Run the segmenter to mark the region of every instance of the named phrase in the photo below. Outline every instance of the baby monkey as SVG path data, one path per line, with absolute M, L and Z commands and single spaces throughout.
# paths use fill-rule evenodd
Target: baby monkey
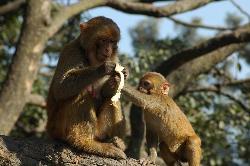
M 138 91 L 133 89 L 128 84 L 123 90 L 123 94 L 131 101 L 136 105 L 142 108 L 144 112 L 144 117 L 146 124 L 146 135 L 147 145 L 149 149 L 149 157 L 151 161 L 155 162 L 157 155 L 157 148 L 159 143 L 160 150 L 160 154 L 163 159 L 168 166 L 173 166 L 177 163 L 180 164 L 180 162 L 188 162 L 189 166 L 200 166 L 201 154 L 201 142 L 200 138 L 196 134 L 187 118 L 174 101 L 168 96 L 169 88 L 169 84 L 165 78 L 161 74 L 154 72 L 147 72 L 141 79 L 138 87 Z

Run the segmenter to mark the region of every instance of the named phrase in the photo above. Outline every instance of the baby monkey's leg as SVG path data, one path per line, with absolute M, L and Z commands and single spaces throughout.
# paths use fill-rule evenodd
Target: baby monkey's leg
M 154 164 L 157 157 L 157 153 L 158 141 L 158 135 L 150 130 L 150 129 L 147 128 L 147 123 L 146 126 L 146 140 L 149 156 L 149 160 L 153 162 Z
M 160 148 L 160 155 L 163 159 L 164 161 L 167 165 L 168 166 L 175 166 L 176 162 L 177 163 L 179 164 L 176 158 L 175 159 L 175 155 L 171 152 L 170 151 L 168 147 L 165 143 L 161 142 L 159 146 Z

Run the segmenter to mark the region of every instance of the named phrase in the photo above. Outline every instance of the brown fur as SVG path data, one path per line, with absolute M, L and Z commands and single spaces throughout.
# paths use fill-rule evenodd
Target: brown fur
M 114 68 L 117 61 L 117 44 L 120 38 L 120 32 L 118 26 L 110 19 L 103 17 L 96 17 L 85 23 L 80 24 L 81 33 L 80 36 L 65 46 L 62 51 L 59 60 L 49 91 L 47 102 L 47 110 L 48 114 L 47 131 L 52 138 L 62 139 L 77 148 L 85 151 L 91 153 L 107 157 L 118 158 L 125 158 L 126 156 L 121 147 L 115 142 L 109 141 L 115 137 L 115 140 L 123 139 L 125 131 L 125 124 L 124 117 L 121 111 L 120 102 L 112 104 L 110 99 L 115 93 L 118 87 L 119 79 L 115 74 Z
M 147 143 L 149 146 L 150 158 L 154 161 L 157 155 L 156 149 L 158 145 L 158 138 L 160 142 L 160 154 L 166 163 L 171 166 L 180 161 L 184 162 L 188 162 L 190 166 L 199 166 L 201 157 L 201 139 L 197 136 L 190 123 L 184 114 L 176 104 L 169 96 L 162 93 L 162 85 L 166 85 L 167 82 L 163 76 L 157 73 L 151 72 L 147 73 L 141 78 L 139 87 L 138 88 L 141 92 L 134 90 L 127 86 L 122 90 L 128 99 L 138 106 L 142 107 L 146 124 L 147 132 Z M 167 92 L 168 92 L 168 88 L 164 88 Z

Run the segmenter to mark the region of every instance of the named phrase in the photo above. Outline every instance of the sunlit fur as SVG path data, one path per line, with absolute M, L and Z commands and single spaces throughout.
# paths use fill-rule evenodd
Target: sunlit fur
M 182 162 L 188 162 L 190 166 L 200 166 L 201 154 L 201 142 L 200 138 L 196 134 L 187 118 L 174 101 L 167 95 L 161 93 L 161 86 L 166 83 L 167 80 L 161 75 L 158 73 L 152 72 L 148 72 L 141 78 L 140 82 L 146 81 L 152 85 L 146 84 L 146 88 L 141 82 L 138 88 L 143 90 L 141 92 L 134 90 L 131 88 L 125 88 L 123 92 L 129 100 L 138 106 L 141 107 L 144 113 L 144 118 L 146 123 L 147 137 L 147 145 L 149 145 L 149 157 L 154 161 L 157 155 L 156 149 L 158 145 L 157 141 L 159 137 L 160 154 L 168 166 L 174 166 L 175 163 Z

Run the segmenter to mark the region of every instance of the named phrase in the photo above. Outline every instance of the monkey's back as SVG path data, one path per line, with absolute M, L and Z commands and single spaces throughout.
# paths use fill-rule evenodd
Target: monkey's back
M 150 109 L 145 109 L 144 114 L 145 120 L 147 124 L 147 125 L 151 130 L 156 132 L 160 138 L 160 140 L 164 141 L 169 147 L 170 151 L 175 152 L 182 143 L 189 137 L 195 135 L 195 133 L 189 121 L 185 115 L 171 98 L 167 96 L 163 97 L 159 97 L 158 105 L 154 110 Z
M 77 38 L 66 44 L 60 54 L 58 64 L 56 68 L 55 73 L 52 79 L 49 90 L 47 99 L 47 103 L 46 110 L 47 108 L 48 117 L 47 126 L 46 126 L 48 134 L 52 137 L 56 138 L 61 137 L 59 133 L 59 132 L 58 128 L 62 128 L 60 123 L 61 119 L 59 118 L 64 115 L 63 114 L 60 110 L 59 112 L 61 106 L 61 102 L 58 102 L 58 98 L 63 94 L 68 92 L 64 90 L 63 92 L 59 87 L 61 80 L 62 82 L 63 74 L 68 70 L 73 67 L 75 67 L 76 68 L 87 64 L 83 54 L 80 49 L 78 38 Z M 69 92 L 72 89 L 68 89 Z

